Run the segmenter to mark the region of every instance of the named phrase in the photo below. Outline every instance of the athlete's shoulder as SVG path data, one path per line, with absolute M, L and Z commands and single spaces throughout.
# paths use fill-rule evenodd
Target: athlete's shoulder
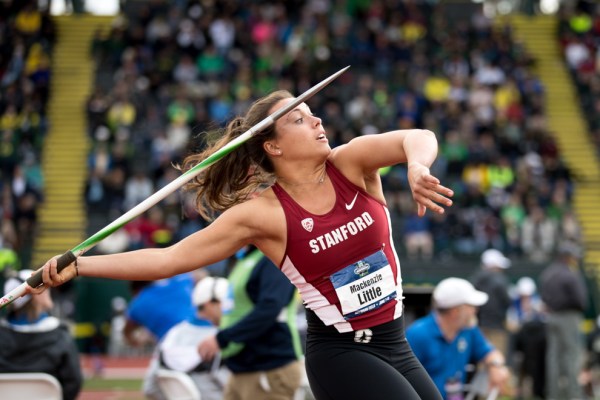
M 269 234 L 273 234 L 269 231 L 274 228 L 272 224 L 283 223 L 285 218 L 279 201 L 271 188 L 266 188 L 261 194 L 233 207 L 226 211 L 236 215 L 238 219 L 246 225 L 253 228 L 255 231 Z
M 260 194 L 242 204 L 250 209 L 256 212 L 261 212 L 270 213 L 277 212 L 278 209 L 281 209 L 281 205 L 271 186 L 260 193 Z
M 253 244 L 262 250 L 264 254 L 272 260 L 280 260 L 283 256 L 283 249 L 285 248 L 286 226 L 286 221 L 284 212 L 281 204 L 271 188 L 267 188 L 257 196 L 233 207 L 225 212 L 235 214 L 229 223 L 238 224 L 246 228 L 248 236 L 245 238 L 248 244 Z

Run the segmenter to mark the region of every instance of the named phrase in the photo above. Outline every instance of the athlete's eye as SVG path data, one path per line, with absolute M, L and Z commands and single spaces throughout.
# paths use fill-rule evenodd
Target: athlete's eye
M 298 119 L 294 122 L 297 124 L 301 124 L 303 123 L 303 119 L 302 117 Z

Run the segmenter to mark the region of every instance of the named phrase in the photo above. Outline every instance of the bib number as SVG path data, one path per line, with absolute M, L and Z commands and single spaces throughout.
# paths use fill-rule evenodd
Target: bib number
M 330 279 L 335 289 L 341 305 L 343 316 L 347 320 L 362 314 L 376 309 L 396 298 L 396 287 L 392 270 L 384 253 L 381 250 L 361 260 L 346 267 L 332 275 Z

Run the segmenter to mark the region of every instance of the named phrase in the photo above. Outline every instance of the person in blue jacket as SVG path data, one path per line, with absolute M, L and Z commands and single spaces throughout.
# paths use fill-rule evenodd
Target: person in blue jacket
M 206 360 L 212 359 L 220 350 L 225 366 L 230 370 L 231 374 L 224 391 L 224 399 L 251 400 L 292 399 L 301 385 L 303 370 L 301 359 L 302 351 L 299 334 L 296 324 L 297 306 L 296 289 L 276 266 L 258 250 L 251 247 L 238 254 L 239 259 L 228 276 L 230 294 L 222 304 L 222 314 L 219 332 L 200 343 L 198 349 L 202 358 Z
M 460 393 L 467 379 L 467 365 L 483 363 L 488 370 L 490 387 L 502 388 L 509 377 L 504 355 L 490 344 L 477 326 L 476 318 L 477 308 L 487 302 L 488 295 L 475 289 L 471 283 L 463 279 L 453 277 L 442 280 L 433 290 L 433 310 L 427 315 L 413 322 L 406 330 L 406 337 L 414 353 L 433 380 L 445 399 L 462 398 Z M 453 397 L 457 391 L 457 396 Z
M 166 279 L 154 281 L 131 281 L 132 298 L 129 303 L 126 310 L 127 321 L 124 334 L 131 345 L 136 345 L 134 331 L 140 327 L 144 327 L 152 334 L 155 341 L 160 341 L 166 332 L 177 323 L 187 319 L 195 314 L 195 308 L 192 303 L 192 292 L 195 284 L 195 280 L 192 273 L 186 273 Z
M 126 309 L 126 322 L 123 333 L 128 344 L 135 347 L 142 347 L 149 344 L 154 345 L 158 344 L 172 327 L 181 322 L 187 320 L 195 315 L 196 310 L 192 302 L 192 293 L 195 282 L 194 274 L 190 272 L 165 279 L 154 281 L 131 281 L 132 297 Z M 159 367 L 158 351 L 155 350 L 143 381 L 143 391 L 147 398 L 154 400 L 166 400 L 156 382 L 156 371 Z M 152 335 L 139 335 L 140 328 L 144 328 Z
M 217 333 L 221 315 L 221 302 L 226 298 L 228 291 L 228 280 L 222 277 L 205 276 L 195 285 L 192 295 L 192 301 L 197 310 L 194 316 L 173 326 L 165 335 L 158 346 L 160 355 L 160 368 L 188 373 L 198 388 L 202 400 L 222 400 L 223 394 L 223 383 L 229 374 L 225 369 L 220 367 L 220 356 L 208 362 L 202 359 L 196 350 L 199 343 L 205 338 Z

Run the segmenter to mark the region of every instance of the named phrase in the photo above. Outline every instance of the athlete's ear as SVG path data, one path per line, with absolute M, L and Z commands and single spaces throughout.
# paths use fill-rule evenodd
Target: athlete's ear
M 268 154 L 272 156 L 280 156 L 282 153 L 281 149 L 274 142 L 270 141 L 267 141 L 263 143 L 263 147 L 264 149 L 267 153 Z

